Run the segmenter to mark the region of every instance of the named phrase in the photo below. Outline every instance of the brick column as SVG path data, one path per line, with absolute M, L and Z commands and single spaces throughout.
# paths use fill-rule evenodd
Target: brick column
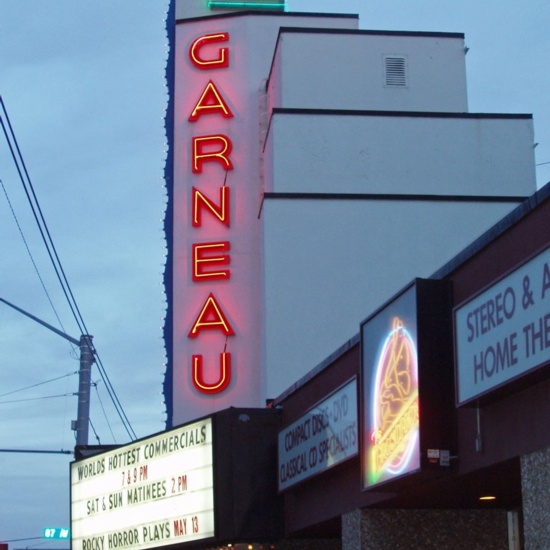
M 342 516 L 342 550 L 442 550 L 498 550 L 508 550 L 507 515 L 505 510 L 379 510 L 370 509 L 351 512 Z
M 550 548 L 550 447 L 521 457 L 521 467 L 523 511 L 524 550 L 541 550 Z
M 342 542 L 342 550 L 361 550 L 361 526 L 362 510 L 357 509 L 353 511 L 342 515 L 341 521 L 342 523 L 342 532 L 341 536 Z

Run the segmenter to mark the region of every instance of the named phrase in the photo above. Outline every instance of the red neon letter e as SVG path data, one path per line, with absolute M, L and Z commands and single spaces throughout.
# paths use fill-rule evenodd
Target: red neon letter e
M 227 266 L 230 262 L 230 257 L 227 253 L 231 247 L 229 241 L 220 241 L 222 242 L 204 243 L 202 244 L 196 243 L 192 245 L 193 267 L 192 278 L 194 282 L 200 282 L 206 280 L 230 279 L 230 270 L 221 268 L 220 266 Z M 207 270 L 209 266 L 212 270 Z

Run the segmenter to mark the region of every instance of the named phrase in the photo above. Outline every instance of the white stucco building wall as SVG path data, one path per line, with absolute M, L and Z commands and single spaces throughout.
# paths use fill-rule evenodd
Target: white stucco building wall
M 459 33 L 434 33 L 351 30 L 347 29 L 302 29 L 289 27 L 281 30 L 271 68 L 268 89 L 270 107 L 361 110 L 392 110 L 464 112 L 468 110 L 467 98 L 464 36 Z
M 261 212 L 264 232 L 265 334 L 268 396 L 277 396 L 358 332 L 360 322 L 415 277 L 427 277 L 536 190 L 533 145 L 533 127 L 531 115 L 468 114 L 463 39 L 459 34 L 393 33 L 312 29 L 283 29 L 280 33 L 268 84 L 263 166 L 264 199 Z M 397 85 L 388 85 L 385 61 L 388 55 L 405 61 L 398 66 Z

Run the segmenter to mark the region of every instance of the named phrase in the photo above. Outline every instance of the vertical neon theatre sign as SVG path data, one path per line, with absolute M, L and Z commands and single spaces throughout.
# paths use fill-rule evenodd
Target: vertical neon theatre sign
M 193 242 L 191 259 L 192 267 L 192 281 L 200 285 L 209 283 L 216 280 L 230 280 L 230 242 L 226 240 L 210 242 Z M 234 169 L 231 159 L 232 143 L 230 138 L 222 134 L 192 136 L 192 171 L 197 177 L 196 185 L 200 184 L 199 178 L 204 172 L 204 164 L 211 162 L 219 164 L 224 171 Z M 223 338 L 236 334 L 215 295 L 210 292 L 194 321 L 188 334 L 188 338 L 199 338 L 204 331 L 212 331 L 219 332 Z M 227 352 L 224 344 L 220 357 L 219 372 L 210 383 L 204 376 L 203 353 L 193 354 L 191 360 L 191 376 L 192 384 L 199 393 L 216 394 L 223 392 L 231 382 L 231 354 Z M 189 59 L 199 71 L 208 71 L 227 68 L 229 64 L 229 50 L 226 46 L 220 47 L 214 57 L 203 57 L 203 48 L 210 44 L 225 43 L 229 42 L 229 32 L 201 35 L 193 41 L 189 50 Z M 196 187 L 192 188 L 192 226 L 197 229 L 202 228 L 202 214 L 212 215 L 228 229 L 231 225 L 229 206 L 229 191 L 225 185 L 219 188 L 219 203 L 201 193 Z M 220 116 L 227 119 L 234 116 L 213 80 L 209 80 L 188 118 L 189 122 L 196 123 L 201 117 Z
M 168 424 L 176 424 L 232 406 L 261 406 L 264 402 L 264 377 L 261 371 L 261 292 L 260 233 L 257 213 L 260 202 L 257 104 L 250 105 L 248 70 L 243 56 L 246 40 L 238 31 L 239 19 L 209 18 L 199 21 L 187 20 L 176 24 L 175 53 L 174 122 L 173 242 L 172 247 L 173 268 L 172 297 L 173 324 L 172 373 L 173 414 Z

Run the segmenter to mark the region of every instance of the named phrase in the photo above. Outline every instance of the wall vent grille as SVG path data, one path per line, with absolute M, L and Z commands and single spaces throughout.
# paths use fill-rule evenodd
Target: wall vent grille
M 399 56 L 384 56 L 385 76 L 385 85 L 395 87 L 405 87 L 408 85 L 407 78 L 407 66 L 405 57 Z

